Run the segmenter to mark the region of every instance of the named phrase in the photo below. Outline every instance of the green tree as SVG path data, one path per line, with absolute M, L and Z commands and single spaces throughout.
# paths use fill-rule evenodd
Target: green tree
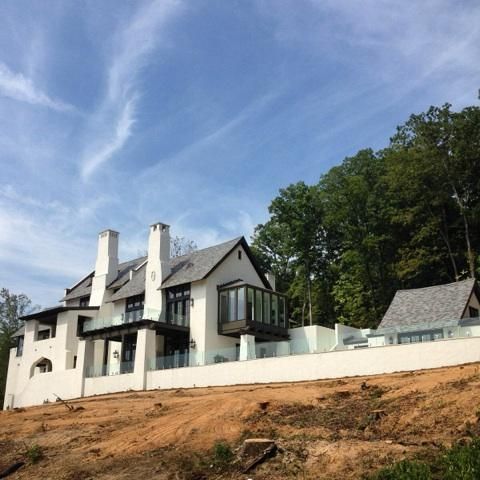
M 270 267 L 275 273 L 286 274 L 293 288 L 288 292 L 293 303 L 300 303 L 301 307 L 290 309 L 291 314 L 295 316 L 299 315 L 298 322 L 314 324 L 314 285 L 315 275 L 325 262 L 325 233 L 322 222 L 322 207 L 319 192 L 317 186 L 308 186 L 302 181 L 280 190 L 279 194 L 271 203 L 269 207 L 270 219 L 265 225 L 258 225 L 253 238 L 253 247 L 262 262 Z
M 383 158 L 370 150 L 362 150 L 352 157 L 346 158 L 341 165 L 333 168 L 321 178 L 319 184 L 322 195 L 325 224 L 330 244 L 335 249 L 329 256 L 333 263 L 331 267 L 334 271 L 335 280 L 332 289 L 338 320 L 353 326 L 362 327 L 376 326 L 390 300 L 396 284 L 391 268 L 395 254 L 395 240 L 389 220 L 389 206 L 383 182 L 384 170 Z
M 427 212 L 427 204 L 432 206 L 430 214 L 432 222 L 436 224 L 438 233 L 445 244 L 456 280 L 460 277 L 458 263 L 467 270 L 470 277 L 475 278 L 477 258 L 475 253 L 478 247 L 478 214 L 480 207 L 480 186 L 478 173 L 480 169 L 480 109 L 476 107 L 468 107 L 459 112 L 452 112 L 448 103 L 441 107 L 432 107 L 426 112 L 411 116 L 405 124 L 399 127 L 391 142 L 391 150 L 395 152 L 401 169 L 409 160 L 415 159 L 414 175 L 408 175 L 408 181 L 413 180 L 417 186 L 419 182 L 423 183 L 422 205 Z M 453 246 L 448 231 L 462 231 L 463 247 L 456 241 Z M 406 181 L 407 176 L 403 174 L 397 179 Z
M 9 356 L 9 351 L 13 344 L 13 334 L 24 324 L 19 318 L 32 310 L 31 300 L 24 294 L 11 294 L 7 288 L 0 289 L 0 402 L 4 398 Z

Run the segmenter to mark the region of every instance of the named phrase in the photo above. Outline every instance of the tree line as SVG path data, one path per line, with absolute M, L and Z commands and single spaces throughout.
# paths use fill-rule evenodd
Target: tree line
M 252 239 L 252 248 L 262 267 L 273 272 L 277 278 L 277 288 L 289 295 L 290 316 L 298 325 L 318 324 L 330 326 L 338 322 L 361 328 L 377 327 L 397 289 L 415 288 L 462 280 L 479 274 L 480 261 L 480 108 L 471 105 L 458 112 L 452 111 L 451 105 L 446 104 L 412 116 L 404 124 L 399 126 L 385 149 L 376 152 L 371 149 L 362 150 L 325 173 L 314 186 L 298 182 L 280 190 L 269 206 L 269 221 L 257 226 Z

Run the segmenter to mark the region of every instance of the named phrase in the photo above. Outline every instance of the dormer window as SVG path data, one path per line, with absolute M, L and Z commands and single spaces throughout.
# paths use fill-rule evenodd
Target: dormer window
M 134 296 L 126 298 L 126 303 L 125 318 L 126 322 L 134 322 L 142 319 L 143 315 L 144 307 L 144 294 Z
M 79 301 L 79 306 L 82 307 L 87 307 L 89 306 L 90 296 L 83 296 L 85 297 L 81 297 Z

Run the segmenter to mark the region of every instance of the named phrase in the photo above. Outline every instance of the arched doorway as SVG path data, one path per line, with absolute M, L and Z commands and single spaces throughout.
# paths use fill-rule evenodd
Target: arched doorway
M 42 357 L 33 364 L 30 370 L 30 377 L 34 377 L 32 376 L 43 373 L 47 373 L 52 371 L 52 362 L 48 358 Z

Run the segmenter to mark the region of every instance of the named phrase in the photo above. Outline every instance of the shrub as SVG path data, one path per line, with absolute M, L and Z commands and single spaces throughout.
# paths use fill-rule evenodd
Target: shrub
M 234 455 L 230 447 L 227 442 L 221 441 L 217 441 L 214 445 L 213 451 L 215 463 L 220 464 L 224 464 L 229 463 L 233 459 Z
M 372 478 L 372 480 L 431 480 L 431 474 L 430 469 L 426 464 L 414 461 L 404 460 L 387 467 L 386 467 L 377 472 Z
M 470 444 L 464 445 L 457 444 L 447 451 L 443 457 L 443 460 L 444 480 L 475 480 L 480 478 L 480 438 L 475 438 Z
M 26 455 L 30 462 L 35 464 L 36 463 L 42 459 L 44 455 L 42 449 L 38 444 L 34 444 L 29 447 L 28 447 L 26 451 Z

